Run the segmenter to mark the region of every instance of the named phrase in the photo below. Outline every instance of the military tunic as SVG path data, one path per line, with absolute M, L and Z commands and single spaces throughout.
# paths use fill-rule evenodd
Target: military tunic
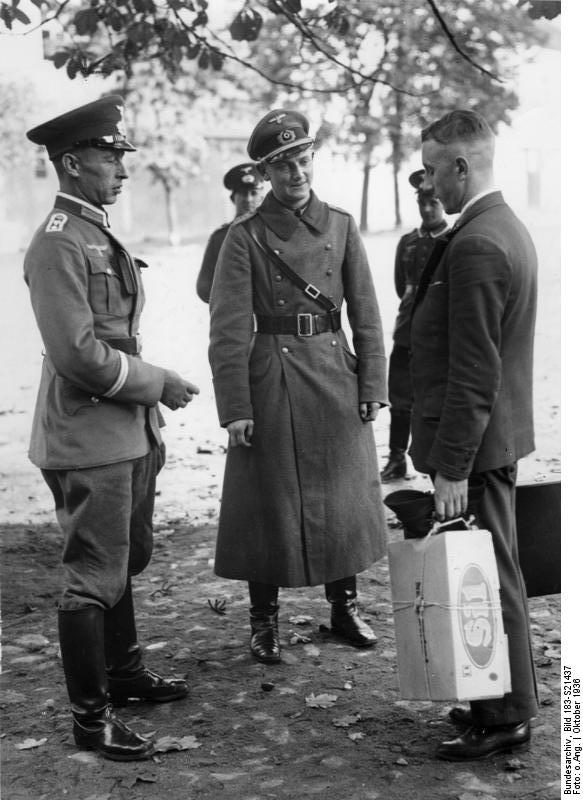
M 164 386 L 164 369 L 145 362 L 125 344 L 138 342 L 140 315 L 145 301 L 139 268 L 129 254 L 108 230 L 105 212 L 68 195 L 59 192 L 53 210 L 36 232 L 25 256 L 24 274 L 44 346 L 45 354 L 34 416 L 29 455 L 34 464 L 44 469 L 74 469 L 111 464 L 144 456 L 154 443 L 161 443 L 157 405 Z
M 369 566 L 386 553 L 386 525 L 381 500 L 375 444 L 371 424 L 362 424 L 358 403 L 377 401 L 386 404 L 386 364 L 380 315 L 364 248 L 352 216 L 322 202 L 313 194 L 301 218 L 280 204 L 270 192 L 257 212 L 232 223 L 219 258 L 210 299 L 211 329 L 209 353 L 220 421 L 223 426 L 236 419 L 254 419 L 252 446 L 229 448 L 225 471 L 215 565 L 218 576 L 290 586 L 315 585 L 351 576 Z M 344 300 L 352 332 L 354 352 L 342 330 L 309 336 L 253 333 L 253 315 L 288 316 L 303 313 L 323 313 L 321 307 L 292 284 L 267 258 L 251 239 L 246 225 L 254 224 L 266 243 L 296 271 L 341 307 Z
M 196 290 L 200 299 L 207 303 L 209 302 L 211 289 L 219 253 L 228 231 L 230 223 L 226 223 L 213 232 L 210 237 L 206 246 L 196 284 Z

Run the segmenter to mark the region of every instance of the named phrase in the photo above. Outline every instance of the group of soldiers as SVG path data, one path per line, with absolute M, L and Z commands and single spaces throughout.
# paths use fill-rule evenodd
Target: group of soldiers
M 537 702 L 525 590 L 518 562 L 514 505 L 517 460 L 534 449 L 532 413 L 532 358 L 536 304 L 536 257 L 529 234 L 504 201 L 493 177 L 494 136 L 486 121 L 474 111 L 454 110 L 421 132 L 423 169 L 412 173 L 422 224 L 398 243 L 394 284 L 401 300 L 387 378 L 381 315 L 364 245 L 351 215 L 319 199 L 313 191 L 314 143 L 307 118 L 297 110 L 277 108 L 260 118 L 247 143 L 250 162 L 233 167 L 223 178 L 235 207 L 235 219 L 211 235 L 197 282 L 197 293 L 210 307 L 209 354 L 219 421 L 229 436 L 216 547 L 215 574 L 248 583 L 252 657 L 268 665 L 281 661 L 278 619 L 280 588 L 324 585 L 334 636 L 354 647 L 373 647 L 378 639 L 358 613 L 356 576 L 386 555 L 387 535 L 380 485 L 405 475 L 408 441 L 413 465 L 433 479 L 435 519 L 448 520 L 467 511 L 469 480 L 479 476 L 485 488 L 476 510 L 480 526 L 491 530 L 499 572 L 504 629 L 508 638 L 512 689 L 503 698 L 470 702 L 470 709 L 454 707 L 449 715 L 460 734 L 438 745 L 437 757 L 461 761 L 484 758 L 527 743 Z M 132 697 L 155 702 L 177 701 L 189 692 L 183 679 L 160 676 L 144 665 L 137 640 L 131 579 L 147 567 L 153 548 L 152 522 L 156 477 L 164 462 L 159 402 L 171 410 L 185 407 L 200 390 L 172 370 L 142 360 L 139 322 L 144 300 L 141 272 L 145 268 L 111 232 L 105 207 L 115 202 L 128 175 L 123 157 L 134 150 L 124 128 L 122 99 L 114 94 L 66 113 L 27 132 L 30 140 L 46 147 L 60 183 L 55 204 L 26 252 L 24 271 L 45 352 L 29 453 L 51 490 L 64 539 L 64 584 L 58 611 L 61 653 L 77 745 L 117 761 L 150 758 L 154 745 L 124 724 L 112 707 Z M 371 423 L 390 404 L 390 456 L 380 475 Z M 351 344 L 340 324 L 344 304 L 351 331 Z M 443 213 L 460 215 L 449 231 Z

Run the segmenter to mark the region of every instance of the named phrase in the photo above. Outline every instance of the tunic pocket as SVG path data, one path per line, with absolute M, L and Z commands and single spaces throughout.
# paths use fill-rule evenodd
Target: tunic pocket
M 74 416 L 83 408 L 92 408 L 97 404 L 91 400 L 91 395 L 87 392 L 71 383 L 63 378 L 57 377 L 57 389 L 62 403 L 62 407 L 66 415 L 70 416 Z
M 94 257 L 88 257 L 89 271 L 89 303 L 94 313 L 115 316 L 128 316 L 131 311 L 131 299 L 128 295 L 124 297 L 125 292 L 119 277 L 106 259 Z

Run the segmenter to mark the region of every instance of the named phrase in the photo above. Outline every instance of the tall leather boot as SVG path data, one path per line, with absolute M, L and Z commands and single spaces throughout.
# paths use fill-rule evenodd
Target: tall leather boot
M 353 576 L 325 584 L 326 598 L 331 605 L 331 626 L 332 632 L 341 637 L 356 647 L 368 647 L 376 644 L 377 639 L 372 629 L 359 615 L 356 600 L 356 577 Z
M 129 579 L 123 596 L 115 606 L 104 613 L 105 643 L 105 652 L 109 694 L 113 705 L 123 705 L 131 698 L 156 702 L 167 702 L 186 697 L 189 688 L 183 679 L 162 677 L 145 667 L 142 662 L 141 653 L 137 640 L 131 580 Z
M 258 660 L 264 663 L 278 663 L 281 659 L 278 625 L 278 586 L 255 582 L 249 582 L 251 636 L 250 647 L 252 655 Z
M 397 410 L 391 410 L 390 415 L 391 415 L 389 440 L 389 457 L 387 462 L 381 473 L 381 482 L 386 483 L 405 477 L 407 472 L 406 453 L 410 434 L 411 414 L 409 411 Z
M 93 606 L 75 610 L 58 610 L 58 627 L 63 667 L 74 720 L 73 733 L 76 744 L 82 749 L 96 750 L 106 758 L 119 761 L 142 760 L 152 756 L 154 749 L 152 743 L 132 730 L 116 717 L 108 700 L 104 648 L 104 612 L 100 607 Z

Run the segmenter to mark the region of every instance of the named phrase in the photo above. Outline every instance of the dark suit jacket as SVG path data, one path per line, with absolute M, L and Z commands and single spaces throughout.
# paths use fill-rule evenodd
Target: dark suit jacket
M 480 472 L 512 463 L 534 449 L 532 394 L 533 346 L 536 308 L 536 280 L 537 258 L 529 233 L 505 202 L 500 192 L 493 192 L 480 199 L 463 214 L 454 228 L 455 232 L 432 276 L 423 296 L 417 296 L 411 326 L 412 372 L 414 400 L 411 455 L 415 468 L 423 472 L 438 471 L 450 479 L 464 479 L 472 472 Z

